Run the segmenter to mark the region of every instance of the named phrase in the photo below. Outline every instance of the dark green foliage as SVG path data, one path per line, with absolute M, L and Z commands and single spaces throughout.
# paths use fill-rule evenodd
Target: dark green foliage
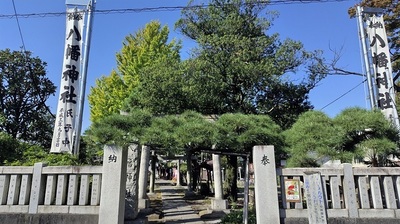
M 178 117 L 174 115 L 165 115 L 167 116 L 157 117 L 153 118 L 150 126 L 145 130 L 140 142 L 143 144 L 149 145 L 162 151 L 161 153 L 169 154 L 180 153 L 183 151 L 183 147 L 178 143 L 178 137 L 176 134 L 176 128 L 182 125 L 182 121 Z
M 216 121 L 215 149 L 223 151 L 242 153 L 251 153 L 254 146 L 257 145 L 274 145 L 277 157 L 277 161 L 279 161 L 284 153 L 282 152 L 284 141 L 281 128 L 267 115 L 249 115 L 238 113 L 227 113 L 220 116 Z M 231 200 L 236 201 L 237 197 L 237 156 L 232 155 L 228 157 L 228 163 L 226 169 L 226 181 L 224 184 L 224 188 L 225 194 L 231 198 Z
M 372 111 L 355 107 L 344 110 L 334 118 L 332 119 L 322 112 L 314 111 L 310 111 L 302 114 L 293 126 L 288 130 L 284 132 L 288 146 L 286 148 L 289 157 L 287 165 L 291 167 L 312 167 L 319 166 L 328 160 L 338 159 L 342 162 L 352 162 L 354 158 L 373 166 L 390 166 L 394 164 L 388 159 L 392 156 L 399 156 L 398 145 L 399 135 L 398 131 L 384 116 L 381 111 L 376 110 Z
M 22 142 L 13 138 L 4 132 L 0 132 L 0 165 L 23 166 L 31 166 L 38 162 L 42 162 L 48 165 L 78 165 L 78 159 L 76 156 L 69 154 L 50 154 L 47 150 L 42 147 L 38 145 L 34 145 L 24 142 Z
M 187 148 L 194 152 L 202 149 L 206 149 L 210 150 L 213 142 L 215 130 L 213 122 L 207 120 L 205 117 L 198 113 L 191 111 L 186 111 L 179 115 L 167 115 L 153 118 L 151 126 L 146 129 L 140 143 L 149 145 L 164 151 L 166 153 L 183 153 Z
M 222 218 L 220 223 L 223 224 L 236 224 L 243 223 L 243 210 L 232 210 L 231 212 Z M 250 209 L 248 212 L 248 224 L 256 224 L 256 213 L 254 209 Z
M 348 151 L 353 152 L 354 156 L 362 161 L 368 159 L 364 161 L 374 166 L 380 166 L 391 165 L 388 160 L 388 155 L 398 156 L 399 154 L 398 148 L 399 138 L 399 132 L 392 124 L 392 123 L 385 118 L 381 111 L 377 110 L 370 111 L 365 109 L 355 107 L 344 110 L 333 119 L 334 124 L 342 129 L 343 136 L 342 134 L 340 141 L 340 146 L 338 149 L 339 152 L 346 152 Z
M 93 140 L 93 136 L 88 135 L 86 131 L 85 134 L 81 136 L 81 140 L 79 154 L 79 162 L 82 164 L 98 165 L 102 164 L 103 158 L 103 147 L 105 146 Z
M 334 126 L 333 122 L 327 115 L 322 112 L 316 111 L 309 111 L 299 116 L 299 117 L 292 127 L 284 132 L 285 138 L 288 145 L 286 149 L 289 156 L 287 163 L 288 167 L 301 167 L 318 166 L 330 159 L 334 158 L 338 156 L 335 149 L 339 143 L 337 138 L 340 136 L 340 129 Z
M 24 145 L 24 143 L 20 143 L 26 148 L 23 150 L 22 157 L 12 162 L 8 162 L 6 165 L 19 166 L 32 166 L 36 163 L 41 162 L 49 166 L 58 166 L 75 165 L 79 164 L 77 156 L 67 153 L 55 154 L 46 152 L 42 147 L 35 145 Z
M 281 152 L 284 141 L 281 128 L 267 115 L 247 115 L 239 113 L 232 114 L 231 112 L 220 116 L 216 122 L 217 133 L 215 142 L 217 149 L 228 149 L 237 152 L 246 152 L 250 153 L 254 145 L 275 145 L 275 149 L 277 153 Z
M 21 156 L 23 150 L 20 146 L 20 145 L 19 141 L 14 138 L 13 138 L 8 134 L 4 132 L 0 132 L 0 165 L 4 165 L 5 162 L 9 161 L 13 161 Z
M 52 128 L 54 124 L 54 120 L 48 108 L 45 103 L 50 96 L 55 93 L 56 89 L 55 85 L 47 78 L 45 69 L 46 63 L 41 61 L 38 57 L 33 57 L 30 51 L 11 51 L 8 49 L 0 51 L 0 115 L 5 119 L 0 124 L 0 131 L 8 133 L 13 138 L 36 144 L 39 144 L 45 147 L 50 147 Z
M 116 114 L 111 115 L 102 119 L 98 122 L 93 123 L 89 130 L 88 129 L 87 134 L 91 136 L 91 140 L 98 143 L 103 144 L 115 144 L 123 147 L 133 143 L 138 143 L 143 134 L 145 128 L 151 125 L 152 115 L 144 110 L 135 110 L 126 115 Z
M 176 128 L 177 137 L 179 135 L 178 141 L 182 147 L 189 148 L 192 150 L 207 149 L 211 149 L 214 142 L 214 138 L 216 130 L 215 127 L 215 121 L 211 119 L 211 120 L 204 116 L 196 112 L 191 111 L 187 111 L 180 115 L 179 114 L 179 119 L 182 120 L 182 125 Z
M 184 91 L 185 86 L 184 77 L 184 69 L 183 65 L 178 58 L 160 58 L 162 59 L 155 60 L 150 64 L 139 70 L 139 81 L 138 83 L 124 103 L 123 109 L 129 111 L 136 108 L 145 108 L 154 114 L 160 115 L 171 114 L 182 114 L 188 107 L 188 100 Z
M 326 70 L 319 52 L 306 52 L 300 42 L 291 40 L 279 41 L 279 34 L 268 34 L 271 22 L 263 13 L 267 10 L 267 2 L 236 0 L 211 0 L 207 7 L 192 7 L 182 10 L 182 17 L 176 24 L 177 29 L 197 43 L 199 47 L 194 50 L 192 57 L 186 62 L 187 70 L 185 77 L 191 108 L 203 114 L 243 113 L 248 114 L 267 114 L 280 125 L 285 128 L 289 127 L 299 114 L 312 108 L 308 100 L 308 92 L 325 76 Z M 306 74 L 290 74 L 298 71 L 301 66 L 307 70 Z M 302 82 L 291 82 L 292 77 Z

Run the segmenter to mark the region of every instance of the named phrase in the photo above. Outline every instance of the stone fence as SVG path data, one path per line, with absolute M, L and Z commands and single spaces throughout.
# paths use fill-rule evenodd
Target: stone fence
M 103 170 L 101 166 L 58 166 L 46 167 L 41 163 L 37 163 L 33 166 L 29 167 L 0 167 L 0 219 L 2 223 L 21 222 L 25 220 L 31 220 L 30 223 L 39 223 L 43 222 L 52 223 L 67 223 L 74 219 L 79 219 L 83 223 L 87 223 L 83 220 L 95 220 L 89 223 L 97 223 L 100 205 L 100 195 L 102 180 L 102 174 Z M 56 221 L 54 217 L 48 217 L 52 214 L 56 214 L 56 219 L 69 220 L 68 222 Z M 76 216 L 71 219 L 65 217 L 73 215 L 72 214 Z M 48 221 L 53 219 L 54 222 Z
M 336 168 L 281 168 L 275 169 L 273 146 L 260 146 L 254 148 L 255 176 L 256 203 L 262 203 L 256 208 L 257 220 L 274 219 L 275 224 L 281 222 L 288 223 L 326 223 L 330 222 L 349 223 L 395 223 L 400 223 L 400 167 L 354 167 L 350 164 L 342 164 Z M 276 178 L 277 182 L 262 180 L 268 170 L 273 173 L 268 179 Z M 270 196 L 265 196 L 261 193 L 263 189 Z M 268 203 L 275 200 L 274 206 Z M 273 164 L 266 164 L 266 159 Z M 261 173 L 257 179 L 257 172 Z M 264 208 L 269 208 L 259 212 Z
M 136 178 L 136 171 L 126 171 L 138 166 L 133 164 L 137 159 L 137 155 L 131 158 L 132 162 L 127 163 L 127 155 L 134 151 L 137 152 L 137 147 L 131 147 L 127 150 L 122 150 L 115 146 L 106 146 L 104 150 L 104 162 L 102 166 L 47 166 L 42 163 L 37 163 L 33 166 L 8 166 L 0 167 L 0 223 L 53 223 L 62 224 L 79 223 L 94 224 L 123 223 L 127 213 L 137 215 L 137 205 L 128 201 L 129 211 L 125 211 L 125 201 L 130 199 L 137 201 L 137 197 L 132 199 L 132 195 L 138 195 L 132 187 L 127 190 L 127 174 Z M 129 196 L 125 195 L 129 189 Z
M 38 214 L 54 213 L 59 214 L 89 214 L 98 215 L 100 204 L 100 194 L 102 174 L 103 171 L 102 166 L 59 166 L 45 167 L 42 163 L 38 163 L 31 167 L 0 167 L 0 213 Z

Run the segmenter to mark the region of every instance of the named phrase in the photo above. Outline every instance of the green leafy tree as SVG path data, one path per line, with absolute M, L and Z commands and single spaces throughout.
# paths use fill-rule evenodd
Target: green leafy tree
M 139 103 L 148 103 L 145 99 L 134 94 L 142 94 L 136 88 L 144 89 L 145 84 L 141 85 L 141 81 L 148 75 L 142 70 L 149 66 L 152 66 L 154 62 L 179 59 L 179 51 L 181 47 L 179 43 L 174 40 L 168 43 L 169 30 L 167 26 L 162 27 L 160 23 L 156 21 L 152 21 L 133 35 L 131 34 L 125 38 L 121 51 L 116 55 L 117 65 L 117 70 L 113 71 L 109 77 L 103 77 L 96 82 L 96 86 L 91 88 L 89 95 L 89 101 L 91 108 L 91 121 L 97 121 L 113 113 L 118 113 L 122 109 L 126 111 L 133 110 L 137 108 L 145 108 L 145 106 L 136 105 Z M 125 100 L 129 106 L 123 107 Z M 130 97 L 131 93 L 135 95 Z
M 125 147 L 133 143 L 139 143 L 144 133 L 145 128 L 151 125 L 152 115 L 148 112 L 144 110 L 135 110 L 125 115 L 117 114 L 113 114 L 102 119 L 98 122 L 94 122 L 86 133 L 89 137 L 91 141 L 102 145 L 109 144 L 114 144 L 123 147 Z
M 208 118 L 204 116 L 199 113 L 192 111 L 187 111 L 180 115 L 179 114 L 179 119 L 182 120 L 182 125 L 176 128 L 176 135 L 179 137 L 177 141 L 186 151 L 187 158 L 192 158 L 192 154 L 200 157 L 201 150 L 211 150 L 213 143 L 213 136 L 215 136 L 216 131 L 215 124 L 214 120 Z M 192 173 L 191 177 L 193 178 L 192 183 L 193 190 L 196 189 L 197 185 L 200 175 L 201 170 L 200 165 L 197 160 L 191 160 L 192 168 Z
M 394 158 L 399 155 L 398 149 L 398 145 L 394 142 L 386 138 L 379 139 L 373 138 L 371 139 L 367 139 L 358 145 L 358 149 L 363 152 L 362 157 L 363 161 L 370 166 L 375 167 L 394 166 L 395 164 L 390 159 Z
M 163 58 L 156 60 L 151 64 L 142 69 L 139 73 L 139 81 L 137 86 L 130 92 L 130 96 L 125 102 L 123 109 L 125 111 L 129 111 L 138 108 L 146 108 L 154 114 L 162 115 L 169 114 L 182 114 L 188 107 L 188 99 L 185 93 L 184 68 L 183 63 L 181 63 L 179 58 Z
M 155 117 L 152 121 L 152 125 L 145 130 L 145 134 L 142 139 L 142 144 L 149 145 L 159 153 L 172 156 L 175 154 L 186 154 L 187 158 L 192 158 L 192 155 L 197 154 L 202 150 L 212 150 L 213 138 L 215 130 L 213 122 L 207 119 L 202 115 L 193 111 L 185 111 L 184 113 L 177 115 L 167 115 Z M 191 177 L 194 179 L 190 182 L 193 183 L 192 188 L 195 189 L 197 182 L 197 178 L 200 171 L 197 161 L 192 161 L 192 173 Z
M 55 93 L 56 89 L 55 85 L 46 76 L 46 63 L 37 57 L 33 57 L 30 51 L 11 51 L 8 49 L 0 51 L 0 77 L 1 81 L 0 88 L 0 114 L 4 121 L 0 123 L 0 130 L 8 134 L 13 138 L 32 143 L 39 144 L 49 149 L 51 141 L 52 128 L 54 124 L 54 119 L 45 103 L 48 98 Z
M 184 152 L 183 148 L 178 142 L 178 137 L 176 134 L 176 128 L 182 125 L 182 121 L 175 115 L 166 115 L 164 116 L 157 116 L 152 118 L 151 125 L 147 128 L 146 128 L 140 142 L 142 144 L 151 146 L 154 149 L 158 150 L 158 153 L 167 155 L 180 154 Z
M 37 144 L 33 144 L 15 139 L 15 138 L 4 132 L 0 132 L 0 166 L 31 166 L 38 162 L 42 162 L 48 165 L 78 165 L 78 160 L 75 155 L 67 154 L 53 154 L 49 153 L 47 149 Z
M 140 80 L 140 70 L 150 65 L 156 60 L 170 58 L 179 58 L 179 51 L 181 47 L 179 43 L 174 40 L 167 44 L 169 32 L 168 26 L 161 26 L 160 22 L 156 21 L 153 21 L 145 25 L 145 28 L 138 31 L 134 35 L 130 34 L 125 38 L 121 52 L 117 53 L 117 60 L 118 70 L 121 74 L 125 83 L 128 87 L 127 91 L 129 91 L 136 87 Z
M 267 115 L 248 115 L 237 113 L 227 113 L 220 116 L 216 122 L 217 133 L 215 139 L 215 148 L 219 150 L 241 153 L 251 153 L 253 146 L 258 145 L 274 145 L 278 159 L 278 162 L 282 153 L 282 146 L 284 145 L 284 141 L 281 128 Z M 229 165 L 226 172 L 226 179 L 224 188 L 226 194 L 231 200 L 236 201 L 237 199 L 237 175 L 238 159 L 236 155 L 227 156 Z
M 62 153 L 58 154 L 50 153 L 40 146 L 36 145 L 32 145 L 25 143 L 20 143 L 20 147 L 23 148 L 22 156 L 16 160 L 7 162 L 6 166 L 7 165 L 16 166 L 32 166 L 36 163 L 41 162 L 47 164 L 45 165 L 54 166 L 78 165 L 79 165 L 78 156 L 67 153 Z
M 121 109 L 123 104 L 123 100 L 129 96 L 129 94 L 126 90 L 126 87 L 123 81 L 116 71 L 112 71 L 110 76 L 103 76 L 99 79 L 96 80 L 96 86 L 91 88 L 90 94 L 88 95 L 88 99 L 90 107 L 90 118 L 92 122 L 96 122 L 112 114 L 119 113 Z
M 4 132 L 0 132 L 0 165 L 5 165 L 3 164 L 8 162 L 6 161 L 13 161 L 21 156 L 22 152 L 19 141 L 14 138 L 13 138 L 8 134 Z
M 355 107 L 346 109 L 332 119 L 322 112 L 316 111 L 310 111 L 302 114 L 293 126 L 284 132 L 287 145 L 286 150 L 289 157 L 288 162 L 288 166 L 295 167 L 316 167 L 321 165 L 328 160 L 339 159 L 343 162 L 351 162 L 355 159 L 373 166 L 388 166 L 393 165 L 390 159 L 399 155 L 398 146 L 398 131 L 384 116 L 380 111 L 376 110 L 371 111 L 361 108 Z
M 177 117 L 181 120 L 182 125 L 176 128 L 177 137 L 179 135 L 178 143 L 184 148 L 192 150 L 193 153 L 201 150 L 202 149 L 211 150 L 213 143 L 214 138 L 216 129 L 215 126 L 215 120 L 208 118 L 204 116 L 199 113 L 192 111 L 186 111 Z
M 371 111 L 356 107 L 344 110 L 334 118 L 334 124 L 339 127 L 344 131 L 340 143 L 339 141 L 340 148 L 338 148 L 339 152 L 347 151 L 348 152 L 353 152 L 354 157 L 374 166 L 378 166 L 389 165 L 388 155 L 397 156 L 399 153 L 397 144 L 399 135 L 398 131 L 384 116 L 381 111 L 377 110 Z
M 340 137 L 341 130 L 336 127 L 335 126 L 332 119 L 328 117 L 325 113 L 318 111 L 308 111 L 299 116 L 298 120 L 294 123 L 292 127 L 284 132 L 285 140 L 287 145 L 286 150 L 288 154 L 287 167 L 318 167 L 328 160 L 338 158 L 342 158 L 346 157 L 343 153 L 338 154 L 336 150 Z
M 176 23 L 177 29 L 185 35 L 197 42 L 198 48 L 193 52 L 193 56 L 187 63 L 187 71 L 186 76 L 187 84 L 191 90 L 188 94 L 191 100 L 192 109 L 205 114 L 219 114 L 237 112 L 248 114 L 268 114 L 283 127 L 287 128 L 292 124 L 298 114 L 312 108 L 307 98 L 309 92 L 325 75 L 325 68 L 317 52 L 306 52 L 301 43 L 288 39 L 282 42 L 277 34 L 267 34 L 272 22 L 262 15 L 269 3 L 252 0 L 211 0 L 207 7 L 189 7 L 183 10 L 181 19 Z M 300 75 L 296 74 L 296 80 L 303 80 L 297 83 L 290 81 L 289 73 L 298 71 L 301 65 L 308 70 L 307 74 Z

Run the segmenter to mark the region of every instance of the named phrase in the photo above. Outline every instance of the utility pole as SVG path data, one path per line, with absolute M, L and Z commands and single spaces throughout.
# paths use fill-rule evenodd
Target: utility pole
M 376 95 L 375 89 L 373 85 L 372 76 L 373 69 L 371 66 L 370 55 L 367 46 L 367 41 L 366 37 L 364 24 L 363 19 L 363 12 L 361 7 L 357 5 L 357 12 L 356 10 L 357 15 L 358 27 L 359 31 L 359 35 L 361 43 L 363 60 L 364 64 L 364 67 L 367 78 L 368 89 L 370 104 L 371 109 L 377 108 L 377 104 Z

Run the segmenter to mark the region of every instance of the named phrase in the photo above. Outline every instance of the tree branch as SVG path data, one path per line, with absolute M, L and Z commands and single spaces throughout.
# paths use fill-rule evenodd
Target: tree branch
M 330 62 L 329 67 L 331 67 L 331 69 L 329 69 L 329 74 L 334 75 L 353 75 L 364 76 L 364 74 L 356 72 L 350 71 L 340 68 L 336 67 L 337 64 L 340 59 L 342 54 L 343 46 L 341 47 L 339 51 L 331 48 L 331 46 L 329 46 L 329 49 L 333 52 L 334 56 L 331 63 Z

